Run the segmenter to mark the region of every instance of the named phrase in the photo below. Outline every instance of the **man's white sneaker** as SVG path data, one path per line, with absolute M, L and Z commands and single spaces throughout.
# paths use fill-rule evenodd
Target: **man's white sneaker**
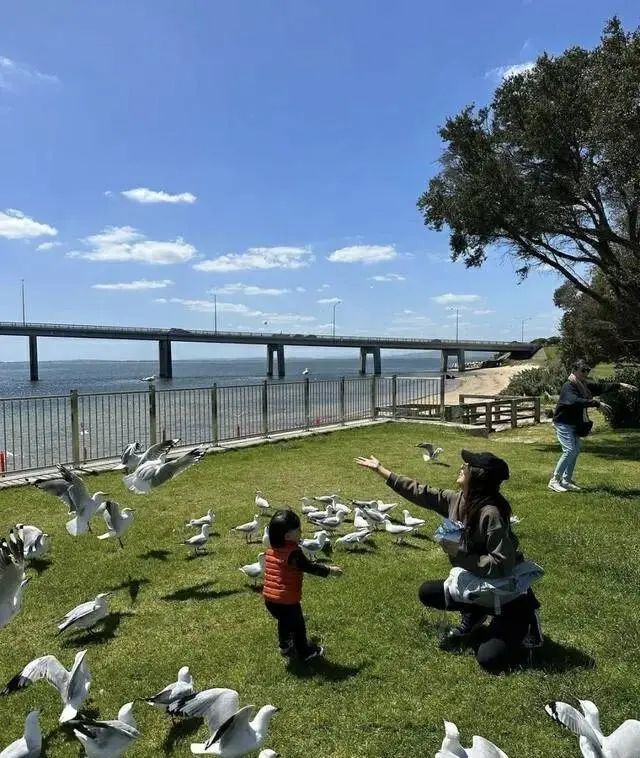
M 548 484 L 548 489 L 549 489 L 555 492 L 568 492 L 567 488 L 557 480 L 553 477 Z
M 572 491 L 576 492 L 581 491 L 581 487 L 580 487 L 571 481 L 562 481 L 561 485 L 565 490 Z

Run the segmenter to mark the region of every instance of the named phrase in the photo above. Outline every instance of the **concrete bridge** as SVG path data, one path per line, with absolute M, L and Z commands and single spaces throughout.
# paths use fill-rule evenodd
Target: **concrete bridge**
M 37 337 L 134 340 L 157 341 L 159 349 L 159 374 L 161 378 L 172 379 L 172 366 L 171 347 L 173 342 L 186 342 L 240 344 L 265 344 L 267 352 L 267 376 L 273 376 L 275 356 L 278 377 L 285 377 L 285 345 L 327 347 L 360 348 L 360 374 L 366 374 L 367 356 L 372 355 L 374 374 L 381 374 L 381 349 L 410 350 L 432 350 L 441 352 L 440 370 L 447 372 L 449 358 L 456 358 L 459 372 L 465 370 L 465 351 L 496 353 L 509 353 L 512 357 L 525 359 L 531 357 L 538 349 L 538 345 L 522 342 L 426 339 L 418 338 L 345 336 L 251 332 L 234 332 L 136 327 L 11 322 L 0 322 L 0 336 L 27 336 L 29 341 L 30 377 L 32 381 L 38 380 Z

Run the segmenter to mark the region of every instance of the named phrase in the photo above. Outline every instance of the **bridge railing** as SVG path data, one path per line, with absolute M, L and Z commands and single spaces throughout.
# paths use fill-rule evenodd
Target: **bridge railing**
M 126 445 L 136 440 L 146 445 L 162 439 L 179 438 L 186 445 L 203 443 L 220 444 L 240 439 L 266 437 L 275 434 L 361 420 L 406 415 L 405 410 L 412 404 L 417 408 L 416 415 L 424 415 L 427 406 L 431 417 L 443 406 L 445 375 L 426 377 L 373 376 L 320 380 L 306 378 L 302 381 L 266 382 L 244 385 L 214 385 L 207 388 L 158 390 L 152 382 L 146 390 L 131 392 L 79 394 L 75 389 L 67 395 L 0 399 L 0 474 L 49 468 L 58 463 L 80 464 L 119 456 Z

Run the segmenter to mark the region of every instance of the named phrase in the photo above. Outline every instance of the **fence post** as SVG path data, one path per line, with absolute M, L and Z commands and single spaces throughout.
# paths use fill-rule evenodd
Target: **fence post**
M 149 404 L 148 408 L 149 412 L 149 429 L 150 445 L 156 444 L 157 440 L 157 416 L 156 393 L 155 381 L 150 381 L 148 387 L 148 400 Z
M 511 413 L 511 428 L 517 428 L 518 415 L 518 408 L 517 399 L 513 399 L 510 401 Z
M 446 373 L 441 373 L 440 378 L 440 416 L 441 420 L 444 420 L 445 414 L 445 406 L 446 384 Z
M 395 419 L 397 412 L 397 375 L 392 375 L 391 396 L 392 411 L 392 415 Z
M 217 383 L 214 383 L 210 389 L 211 407 L 212 438 L 213 443 L 217 445 L 219 440 L 218 404 L 217 387 Z
M 540 396 L 534 397 L 534 423 L 540 423 L 541 417 L 541 400 Z
M 458 402 L 461 406 L 462 405 L 465 403 L 465 395 L 463 394 L 459 394 L 458 397 Z
M 485 404 L 485 425 L 488 431 L 491 432 L 493 431 L 492 415 L 493 413 L 493 405 L 490 401 Z
M 305 376 L 304 383 L 304 409 L 305 427 L 308 431 L 310 427 L 310 382 L 308 376 Z
M 80 431 L 79 408 L 78 393 L 77 389 L 72 389 L 70 393 L 71 428 L 72 441 L 72 461 L 74 465 L 80 464 Z
M 371 388 L 370 386 L 371 394 L 371 418 L 375 419 L 377 415 L 376 409 L 377 391 L 377 375 L 373 374 L 371 378 Z
M 268 437 L 268 384 L 267 380 L 263 380 L 262 391 L 262 433 L 264 437 Z
M 340 422 L 341 424 L 345 425 L 345 378 L 343 375 L 340 380 L 339 391 Z

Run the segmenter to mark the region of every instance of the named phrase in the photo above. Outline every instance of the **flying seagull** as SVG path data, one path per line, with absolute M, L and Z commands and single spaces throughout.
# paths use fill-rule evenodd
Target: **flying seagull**
M 58 468 L 63 478 L 69 485 L 67 494 L 72 502 L 74 517 L 66 525 L 67 531 L 73 536 L 77 536 L 91 530 L 89 522 L 91 518 L 98 509 L 106 500 L 106 493 L 99 491 L 90 496 L 83 479 L 66 466 L 59 464 Z
M 40 758 L 42 747 L 42 733 L 39 722 L 39 716 L 38 711 L 31 711 L 26 718 L 23 737 L 20 738 L 12 743 L 0 752 L 0 758 Z
M 114 470 L 124 470 L 128 473 L 133 473 L 137 467 L 141 464 L 151 460 L 160 460 L 164 462 L 171 449 L 177 445 L 180 439 L 174 439 L 163 440 L 149 447 L 145 451 L 137 441 L 126 446 L 121 456 L 121 460 Z
M 133 703 L 129 702 L 120 708 L 117 719 L 105 721 L 95 720 L 81 717 L 67 722 L 69 726 L 73 726 L 75 735 L 84 747 L 88 758 L 120 758 L 125 751 L 140 735 L 132 711 Z
M 126 487 L 137 494 L 148 494 L 153 489 L 162 485 L 200 461 L 208 449 L 204 444 L 191 450 L 179 457 L 170 461 L 150 460 L 139 465 L 134 472 L 123 478 Z
M 8 542 L 4 539 L 0 540 L 0 629 L 7 625 L 20 610 L 24 588 L 31 578 L 26 576 L 24 570 L 24 544 L 19 531 L 11 528 Z
M 124 548 L 122 540 L 122 536 L 130 527 L 134 517 L 134 511 L 130 508 L 121 509 L 117 502 L 108 500 L 105 504 L 105 509 L 103 514 L 108 530 L 107 532 L 98 536 L 98 539 L 103 540 L 115 537 L 117 538 L 121 547 Z
M 63 723 L 75 717 L 88 696 L 90 686 L 92 678 L 85 664 L 86 649 L 77 653 L 71 671 L 67 670 L 54 655 L 48 655 L 35 659 L 28 664 L 8 682 L 0 694 L 7 695 L 18 691 L 39 680 L 44 679 L 56 688 L 63 702 L 63 710 L 58 723 Z
M 439 447 L 435 447 L 432 443 L 424 442 L 423 443 L 419 443 L 415 446 L 424 449 L 423 458 L 426 462 L 428 462 L 436 460 L 440 453 L 444 452 L 443 448 Z
M 59 630 L 56 634 L 56 636 L 67 630 L 90 629 L 107 616 L 108 612 L 107 598 L 112 593 L 100 593 L 93 600 L 80 604 L 66 614 L 62 620 L 57 625 Z
M 24 552 L 25 560 L 31 560 L 44 553 L 49 549 L 49 536 L 36 526 L 23 524 L 16 524 L 16 529 L 22 533 L 24 545 Z

